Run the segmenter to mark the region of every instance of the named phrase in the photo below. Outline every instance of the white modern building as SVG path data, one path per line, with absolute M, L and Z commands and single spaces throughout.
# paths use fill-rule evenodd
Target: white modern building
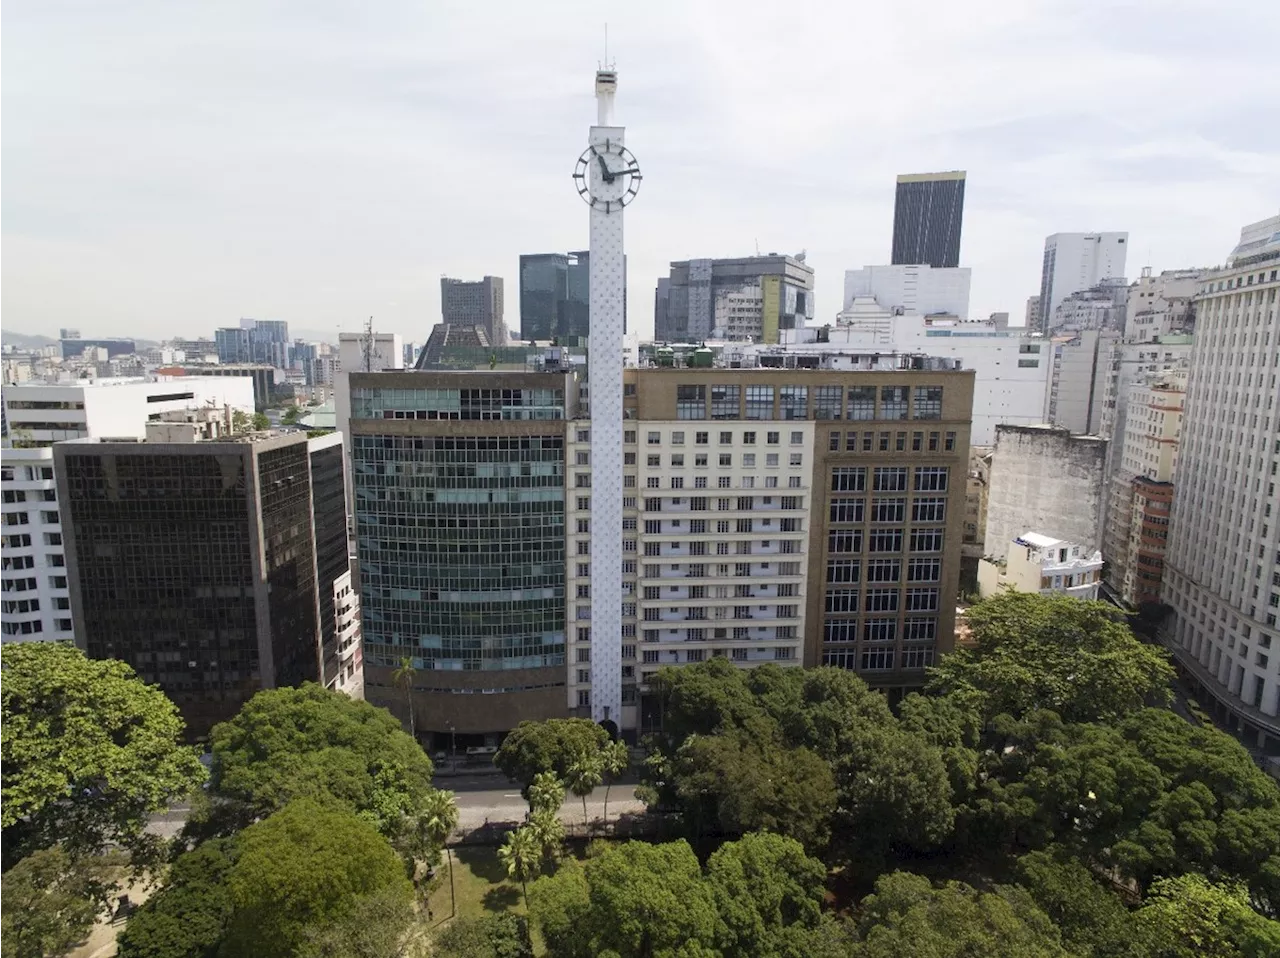
M 843 309 L 848 310 L 857 298 L 870 297 L 884 308 L 896 313 L 916 313 L 921 315 L 948 314 L 961 318 L 968 318 L 971 272 L 969 268 L 934 268 L 927 265 L 878 265 L 848 270 L 845 274 Z
M 238 377 L 176 377 L 153 382 L 134 380 L 104 380 L 64 385 L 29 383 L 4 386 L 0 398 L 4 422 L 0 491 L 3 512 L 0 554 L 3 623 L 0 629 L 4 641 L 40 640 L 71 641 L 74 633 L 54 467 L 53 442 L 83 438 L 145 438 L 148 423 L 185 410 L 225 409 L 254 413 L 253 381 Z
M 1195 302 L 1196 330 L 1183 415 L 1162 596 L 1174 612 L 1163 635 L 1188 678 L 1214 703 L 1215 716 L 1249 745 L 1273 756 L 1280 752 L 1280 303 L 1280 219 L 1280 214 L 1245 227 L 1224 268 L 1201 276 Z
M 1105 395 L 1111 371 L 1112 346 L 1120 341 L 1121 334 L 1115 329 L 1083 329 L 1071 338 L 1056 338 L 1049 343 L 1046 351 L 1050 350 L 1051 368 L 1048 379 L 1048 393 L 1045 400 L 1043 420 L 1062 427 L 1075 434 L 1101 435 Z
M 1024 532 L 1009 544 L 1005 559 L 997 561 L 984 558 L 979 564 L 978 577 L 980 595 L 984 598 L 997 594 L 1001 589 L 1010 588 L 1016 591 L 1049 595 L 1061 594 L 1080 599 L 1097 600 L 1103 564 L 1101 551 L 1033 532 Z
M 1099 232 L 1095 233 L 1056 233 L 1046 237 L 1043 256 L 1041 289 L 1039 300 L 1039 314 L 1042 330 L 1048 328 L 1060 303 L 1072 294 L 1099 285 L 1105 278 L 1124 277 L 1128 234 L 1124 232 Z
M 404 354 L 402 338 L 399 333 L 384 333 L 374 332 L 370 335 L 359 333 L 340 333 L 336 367 L 332 369 L 333 399 L 337 429 L 344 435 L 344 450 L 347 460 L 345 471 L 346 495 L 349 510 L 353 501 L 352 474 L 351 405 L 350 374 L 354 372 L 372 372 L 404 368 Z
M 887 352 L 920 353 L 959 361 L 961 367 L 976 372 L 972 419 L 972 446 L 991 446 L 994 442 L 997 424 L 1034 425 L 1044 421 L 1044 408 L 1051 367 L 1051 342 L 1016 328 L 1011 329 L 990 321 L 961 322 L 952 317 L 927 317 L 916 314 L 896 315 L 868 298 L 860 297 L 838 316 L 837 325 L 828 329 L 814 328 L 784 332 L 782 348 L 798 355 L 837 355 L 842 352 L 866 353 L 868 349 L 883 349 Z M 759 347 L 761 352 L 778 347 Z

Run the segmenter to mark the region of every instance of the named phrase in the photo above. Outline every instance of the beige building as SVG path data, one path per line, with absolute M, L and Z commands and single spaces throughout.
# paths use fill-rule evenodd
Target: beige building
M 1004 560 L 983 559 L 978 572 L 980 594 L 984 598 L 997 594 L 1001 589 L 1010 588 L 1016 591 L 1048 595 L 1061 594 L 1082 599 L 1097 599 L 1103 563 L 1101 551 L 1088 549 L 1077 544 L 1031 532 L 1025 532 L 1010 543 Z

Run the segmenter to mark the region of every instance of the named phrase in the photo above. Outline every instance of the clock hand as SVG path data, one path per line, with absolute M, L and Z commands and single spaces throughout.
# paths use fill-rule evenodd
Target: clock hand
M 602 175 L 605 182 L 612 182 L 614 178 L 614 174 L 609 169 L 602 155 L 597 155 L 597 159 L 602 172 Z

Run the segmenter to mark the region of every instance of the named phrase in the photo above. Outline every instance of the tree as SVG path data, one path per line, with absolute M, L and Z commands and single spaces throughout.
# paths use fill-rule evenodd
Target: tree
M 626 742 L 619 740 L 611 742 L 600 751 L 601 767 L 606 788 L 604 799 L 603 813 L 606 829 L 608 824 L 608 804 L 612 783 L 629 769 L 630 761 L 630 752 Z
M 230 921 L 233 909 L 227 878 L 235 862 L 237 851 L 234 839 L 218 838 L 206 842 L 176 859 L 162 888 L 139 907 L 118 937 L 118 958 L 214 958 Z
M 1028 891 L 1038 906 L 1060 929 L 1064 946 L 1080 958 L 1144 958 L 1146 952 L 1134 939 L 1135 928 L 1128 911 L 1117 895 L 1102 886 L 1094 872 L 1059 849 L 1030 853 L 1018 859 L 1016 868 L 1019 884 Z
M 3 875 L 0 953 L 5 958 L 39 958 L 64 954 L 85 938 L 105 908 L 109 890 L 113 886 L 108 863 L 100 859 L 72 860 L 64 849 L 56 847 L 36 850 Z
M 541 811 L 547 811 L 558 815 L 565 799 L 565 786 L 554 772 L 546 771 L 536 775 L 527 790 L 531 814 Z
M 299 407 L 295 405 L 290 405 L 284 412 L 281 417 L 281 423 L 288 425 L 292 425 L 296 423 L 300 417 L 301 411 Z
M 1061 945 L 1057 929 L 1023 889 L 1003 887 L 992 893 L 983 893 L 958 881 L 934 889 L 926 878 L 906 872 L 896 872 L 877 879 L 874 893 L 861 902 L 857 944 L 851 953 L 855 958 L 898 958 L 909 955 L 927 955 L 931 958 L 965 958 L 974 954 L 994 958 L 1072 958 Z
M 532 958 L 533 952 L 527 921 L 523 916 L 502 913 L 485 915 L 477 918 L 458 918 L 448 924 L 434 937 L 432 954 L 438 958 Z
M 410 909 L 413 890 L 393 849 L 373 827 L 340 806 L 301 798 L 244 831 L 238 838 L 239 855 L 227 878 L 234 910 L 219 954 L 264 958 L 298 954 L 312 930 L 344 922 L 356 912 L 358 898 L 384 892 Z
M 270 429 L 270 421 L 266 414 L 261 412 L 255 412 L 249 420 L 254 431 L 264 431 Z
M 570 765 L 566 774 L 566 783 L 569 790 L 582 801 L 584 816 L 584 825 L 589 824 L 587 798 L 603 780 L 603 766 L 602 751 L 586 752 L 579 754 Z
M 1247 893 L 1242 886 L 1213 884 L 1197 873 L 1155 881 L 1146 900 L 1135 916 L 1139 936 L 1152 958 L 1269 958 L 1280 953 L 1280 922 L 1264 918 L 1250 908 Z
M 609 735 L 602 727 L 587 719 L 553 719 L 539 722 L 523 721 L 507 735 L 494 758 L 494 764 L 525 791 L 539 772 L 553 772 L 558 779 L 565 780 L 569 767 L 580 754 L 597 752 L 609 743 Z
M 768 833 L 754 833 L 721 846 L 708 860 L 706 879 L 709 884 L 718 915 L 716 945 L 724 958 L 766 958 L 770 956 L 811 954 L 815 949 L 806 946 L 806 941 L 824 921 L 822 907 L 825 891 L 826 868 L 818 861 L 805 855 L 803 847 L 792 839 Z
M 717 923 L 715 907 L 708 883 L 703 880 L 697 859 L 687 843 L 680 841 L 656 845 L 633 841 L 614 847 L 581 865 L 569 862 L 554 875 L 536 881 L 529 900 L 531 911 L 547 943 L 549 952 L 560 958 L 590 958 L 597 955 L 640 956 L 680 955 L 692 958 L 713 956 Z
M 526 825 L 507 833 L 506 842 L 498 849 L 498 856 L 506 869 L 509 879 L 520 882 L 527 909 L 528 905 L 528 882 L 540 874 L 544 851 L 543 842 L 530 825 Z
M 174 704 L 157 688 L 144 684 L 127 664 L 114 660 L 91 660 L 73 646 L 53 643 L 13 643 L 2 647 L 2 806 L 5 858 L 10 862 L 32 850 L 60 844 L 73 860 L 98 855 L 111 844 L 131 850 L 136 867 L 148 865 L 157 847 L 154 839 L 143 832 L 149 816 L 197 789 L 206 776 L 195 749 L 179 745 L 185 727 Z
M 1018 717 L 1034 710 L 1054 710 L 1067 722 L 1114 721 L 1149 704 L 1167 704 L 1173 672 L 1166 653 L 1135 638 L 1118 611 L 1106 603 L 1012 591 L 1005 591 L 970 608 L 966 615 L 976 646 L 947 655 L 931 673 L 927 689 L 934 694 L 954 694 L 988 718 L 1005 712 Z
M 232 412 L 232 429 L 233 433 L 238 433 L 248 431 L 251 423 L 250 415 L 240 409 L 234 409 Z
M 412 692 L 412 681 L 417 672 L 410 658 L 405 657 L 401 659 L 400 665 L 393 673 L 393 683 L 404 688 L 407 712 L 409 721 L 409 731 L 410 737 L 417 741 Z
M 397 886 L 386 886 L 377 892 L 355 898 L 350 913 L 327 924 L 304 928 L 299 953 L 300 958 L 401 958 L 406 933 L 413 918 L 412 908 Z
M 417 814 L 432 793 L 432 763 L 389 712 L 310 682 L 298 687 L 263 691 L 254 696 L 232 720 L 215 726 L 211 738 L 213 761 L 211 787 L 218 796 L 246 803 L 259 815 L 268 815 L 297 797 L 335 798 L 372 819 L 388 835 L 400 830 L 405 816 Z

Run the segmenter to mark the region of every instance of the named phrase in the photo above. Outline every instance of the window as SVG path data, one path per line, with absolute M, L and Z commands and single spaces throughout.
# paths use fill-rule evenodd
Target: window
M 826 385 L 814 387 L 814 419 L 837 420 L 841 419 L 841 412 L 843 387 Z
M 830 489 L 834 492 L 865 492 L 866 467 L 837 467 L 832 469 Z M 905 470 L 902 470 L 904 474 L 904 484 L 903 489 L 905 489 Z
M 908 648 L 903 649 L 902 658 L 902 666 L 903 670 L 922 669 L 932 667 L 934 659 L 934 651 L 933 647 L 921 648 Z
M 659 468 L 661 465 L 661 456 L 658 454 L 649 454 L 647 457 L 647 466 L 650 468 Z
M 828 552 L 832 554 L 854 554 L 862 552 L 862 530 L 852 530 L 848 531 L 833 531 L 828 534 Z
M 575 464 L 584 466 L 590 464 L 589 452 L 584 450 L 580 450 L 575 453 Z
M 808 393 L 808 386 L 781 386 L 779 393 L 779 418 L 786 420 L 803 420 L 807 418 Z
M 906 611 L 920 611 L 933 612 L 938 610 L 939 590 L 935 588 L 908 588 L 907 593 Z
M 914 390 L 914 397 L 913 418 L 919 420 L 933 420 L 941 418 L 943 388 L 939 386 L 917 386 Z
M 874 530 L 869 535 L 869 551 L 874 553 L 879 552 L 897 553 L 902 551 L 903 535 L 902 530 Z
M 871 522 L 876 523 L 902 523 L 905 517 L 906 499 L 901 497 L 875 497 L 872 501 L 872 507 Z
M 860 575 L 860 564 L 858 560 L 850 559 L 829 559 L 827 565 L 826 582 L 830 584 L 843 584 L 858 583 Z
M 827 589 L 825 596 L 825 612 L 830 613 L 855 613 L 859 611 L 859 589 Z
M 943 529 L 913 529 L 910 538 L 910 552 L 917 553 L 942 552 Z
M 860 664 L 861 670 L 870 671 L 888 670 L 893 668 L 894 654 L 893 649 L 867 649 L 862 652 Z
M 905 623 L 904 639 L 908 641 L 921 640 L 934 640 L 936 636 L 937 624 L 937 618 L 907 616 Z
M 635 444 L 637 440 L 637 433 L 633 430 L 626 430 L 624 433 L 624 443 L 629 444 Z
M 732 454 L 723 453 L 719 455 L 719 465 L 722 467 L 732 467 Z
M 774 386 L 748 385 L 746 389 L 746 395 L 745 418 L 749 420 L 764 420 L 773 418 L 774 397 Z
M 886 588 L 871 588 L 866 591 L 864 608 L 868 612 L 894 612 L 898 611 L 899 595 L 898 589 Z
M 575 488 L 589 488 L 591 484 L 590 482 L 591 476 L 589 473 L 575 473 Z
M 908 386 L 883 386 L 881 390 L 881 418 L 888 420 L 904 420 L 908 418 Z
M 917 452 L 922 451 L 923 445 L 923 433 L 919 431 L 912 432 L 912 451 Z
M 799 431 L 792 431 L 790 434 L 790 445 L 803 445 L 803 432 Z
M 744 453 L 742 459 L 742 464 L 744 468 L 755 468 L 755 453 Z
M 952 431 L 946 431 L 944 439 L 944 451 L 954 451 L 956 440 L 956 432 Z
M 777 467 L 779 464 L 779 454 L 775 453 L 766 453 L 766 467 Z
M 702 445 L 708 444 L 709 440 L 709 433 L 704 431 L 695 432 L 695 444 Z
M 867 564 L 867 582 L 898 582 L 901 574 L 901 559 L 870 559 Z
M 647 433 L 647 443 L 650 445 L 661 445 L 661 433 L 657 431 L 651 431 Z
M 940 580 L 941 564 L 941 558 L 911 558 L 908 564 L 908 581 L 917 582 L 936 582 Z
M 660 489 L 660 477 L 656 476 L 651 476 L 646 478 L 646 489 Z
M 633 466 L 635 465 L 637 461 L 636 454 L 633 452 L 624 452 L 624 465 Z
M 798 467 L 802 466 L 802 453 L 791 453 L 789 457 L 789 465 L 792 467 Z
M 914 487 L 915 491 L 946 491 L 948 487 L 949 468 L 944 466 L 915 467 L 915 476 Z
M 711 385 L 711 418 L 717 420 L 740 419 L 740 387 L 736 385 Z M 720 441 L 724 442 L 724 434 L 722 432 Z
M 829 620 L 824 623 L 824 642 L 852 642 L 857 640 L 857 620 Z
M 872 420 L 876 418 L 875 401 L 875 386 L 857 386 L 849 388 L 847 402 L 847 419 L 852 420 Z
M 695 467 L 706 467 L 708 464 L 708 455 L 705 453 L 695 454 Z
M 939 497 L 917 497 L 912 504 L 912 522 L 945 522 L 946 510 L 946 499 Z
M 829 451 L 834 452 L 838 452 L 840 449 L 840 438 L 841 434 L 837 431 L 833 431 L 829 436 Z
M 829 521 L 835 523 L 858 523 L 863 521 L 865 500 L 860 498 L 850 498 L 840 497 L 830 499 L 829 516 Z
M 589 519 L 584 518 L 577 519 L 576 527 L 578 534 L 586 534 L 590 532 L 589 523 Z
M 864 639 L 869 642 L 892 642 L 896 640 L 897 622 L 894 618 L 868 618 L 864 626 Z
M 907 469 L 903 467 L 876 467 L 874 471 L 874 492 L 905 492 L 907 488 Z
M 766 432 L 766 443 L 770 445 L 778 445 L 780 442 L 780 433 L 775 431 Z
M 706 385 L 677 385 L 677 419 L 685 420 L 706 419 Z
M 684 464 L 684 456 L 681 454 L 673 454 L 671 457 L 671 468 L 683 468 Z

